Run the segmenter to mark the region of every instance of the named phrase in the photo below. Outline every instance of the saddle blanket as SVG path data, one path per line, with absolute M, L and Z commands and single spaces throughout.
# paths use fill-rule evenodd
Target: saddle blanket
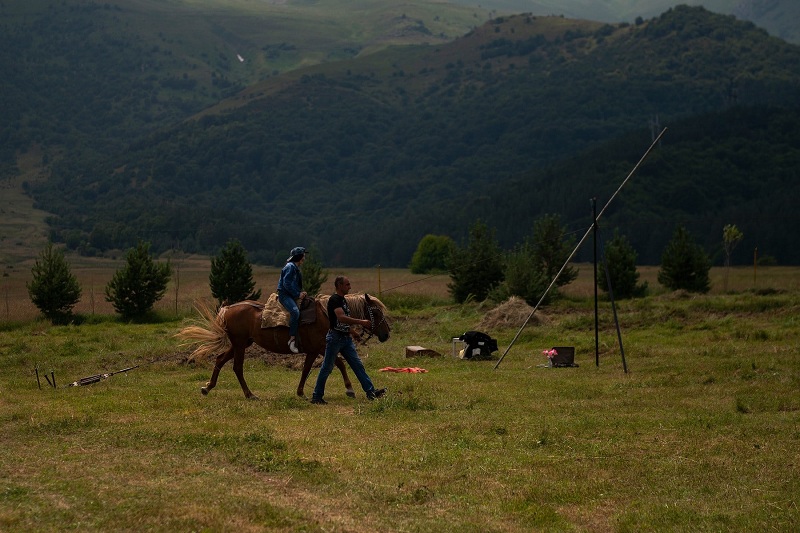
M 263 308 L 261 319 L 261 328 L 284 327 L 289 327 L 290 314 L 283 306 L 278 299 L 277 293 L 272 293 L 268 298 Z M 297 302 L 300 309 L 300 324 L 310 324 L 316 322 L 316 310 L 315 299 L 307 297 Z

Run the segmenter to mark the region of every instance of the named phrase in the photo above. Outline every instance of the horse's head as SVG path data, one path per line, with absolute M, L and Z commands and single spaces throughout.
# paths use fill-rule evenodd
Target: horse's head
M 386 318 L 386 309 L 382 302 L 375 298 L 371 298 L 368 294 L 364 294 L 366 313 L 371 323 L 368 329 L 370 334 L 376 336 L 380 342 L 384 342 L 389 339 L 390 327 Z

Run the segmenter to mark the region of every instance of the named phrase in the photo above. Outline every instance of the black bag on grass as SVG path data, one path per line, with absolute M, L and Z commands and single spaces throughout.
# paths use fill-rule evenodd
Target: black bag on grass
M 497 341 L 484 333 L 476 331 L 467 331 L 458 338 L 466 344 L 461 359 L 491 359 L 492 353 L 498 350 Z

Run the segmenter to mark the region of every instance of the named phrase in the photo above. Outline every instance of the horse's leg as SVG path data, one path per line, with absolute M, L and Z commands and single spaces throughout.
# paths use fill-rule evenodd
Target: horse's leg
M 309 375 L 314 362 L 317 356 L 314 354 L 306 354 L 303 367 L 302 369 L 300 381 L 297 388 L 296 395 L 302 398 L 306 398 L 304 392 L 304 388 L 308 375 Z
M 234 355 L 233 370 L 247 399 L 258 400 L 259 398 L 250 391 L 246 383 L 243 373 L 243 366 L 245 351 L 245 346 L 233 346 Z
M 201 387 L 201 393 L 206 396 L 216 385 L 219 373 L 221 369 L 233 356 L 233 346 L 230 349 L 217 356 L 214 368 L 210 379 L 204 387 Z
M 355 392 L 353 388 L 347 372 L 345 362 L 342 357 L 337 355 L 336 359 L 335 364 L 342 374 L 342 375 L 346 389 L 346 395 L 351 398 L 355 398 Z

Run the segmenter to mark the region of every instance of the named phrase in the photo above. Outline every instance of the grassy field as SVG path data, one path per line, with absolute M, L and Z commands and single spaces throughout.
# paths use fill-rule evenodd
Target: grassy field
M 98 308 L 83 325 L 54 327 L 32 317 L 1 322 L 0 340 L 0 531 L 599 531 L 796 531 L 800 526 L 800 355 L 800 288 L 797 268 L 739 269 L 732 270 L 728 293 L 720 290 L 722 271 L 712 271 L 715 288 L 710 295 L 671 294 L 656 287 L 655 269 L 641 269 L 654 290 L 648 298 L 617 302 L 628 373 L 624 372 L 610 303 L 601 300 L 599 366 L 595 365 L 594 322 L 590 268 L 581 265 L 581 277 L 556 304 L 538 311 L 495 371 L 494 367 L 530 311 L 522 305 L 453 304 L 446 301 L 446 277 L 415 276 L 399 270 L 365 270 L 347 272 L 356 290 L 379 291 L 392 312 L 392 338 L 382 345 L 374 341 L 359 350 L 375 383 L 390 388 L 385 400 L 347 399 L 338 373 L 328 381 L 327 406 L 314 406 L 293 395 L 300 373 L 252 348 L 244 365 L 248 383 L 261 401 L 246 401 L 229 366 L 223 369 L 218 387 L 206 398 L 198 392 L 210 375 L 211 362 L 189 363 L 173 335 L 183 326 L 192 295 L 205 296 L 207 277 L 202 261 L 186 259 L 181 269 L 178 312 L 165 303 L 159 324 L 121 324 Z M 483 330 L 497 339 L 501 349 L 491 361 L 464 361 L 451 357 L 451 338 L 471 329 Z M 575 346 L 578 368 L 545 369 L 542 350 L 557 345 Z M 137 366 L 82 388 L 65 386 L 82 377 Z M 409 344 L 437 350 L 442 357 L 406 359 Z M 101 285 L 109 271 L 95 265 L 78 276 Z M 278 271 L 256 271 L 258 284 L 269 291 Z M 386 366 L 426 368 L 421 374 L 380 372 Z M 21 275 L 22 268 L 3 279 L 7 287 Z M 50 387 L 43 376 L 52 372 L 58 388 Z

